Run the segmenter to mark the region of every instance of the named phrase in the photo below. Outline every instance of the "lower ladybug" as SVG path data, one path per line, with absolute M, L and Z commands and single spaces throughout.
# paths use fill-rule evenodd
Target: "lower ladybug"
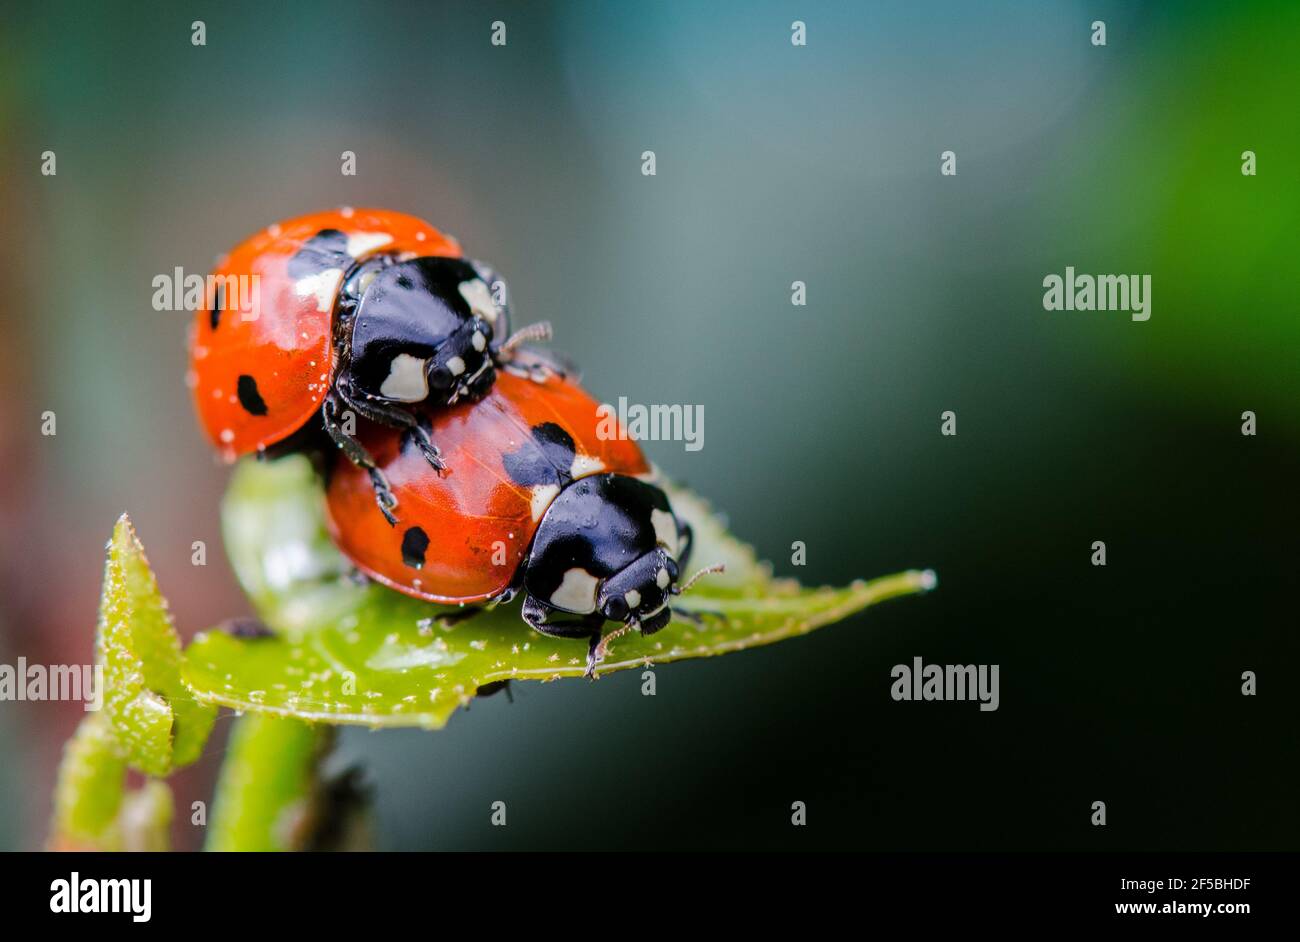
M 647 480 L 652 471 L 637 444 L 624 436 L 603 434 L 600 406 L 573 382 L 554 374 L 538 382 L 504 373 L 483 400 L 428 414 L 433 429 L 450 464 L 442 475 L 431 473 L 417 443 L 400 431 L 373 425 L 360 430 L 360 438 L 386 476 L 404 508 L 402 524 L 393 529 L 379 522 L 370 506 L 369 483 L 363 471 L 346 462 L 336 462 L 328 483 L 328 525 L 338 547 L 365 575 L 412 597 L 446 605 L 496 604 L 523 592 L 522 618 L 534 629 L 548 636 L 589 639 L 586 675 L 591 676 L 603 653 L 601 631 L 607 620 L 624 626 L 608 637 L 636 628 L 646 635 L 665 627 L 672 618 L 671 597 L 685 591 L 695 580 L 680 581 L 691 551 L 692 529 L 676 517 L 664 492 Z
M 209 279 L 208 309 L 198 312 L 190 332 L 190 383 L 203 427 L 226 461 L 278 445 L 287 451 L 316 416 L 349 459 L 366 471 L 381 512 L 393 524 L 396 500 L 381 470 L 353 432 L 359 418 L 409 432 L 428 465 L 445 468 L 438 447 L 410 407 L 420 402 L 433 408 L 479 397 L 492 386 L 498 366 L 535 369 L 546 364 L 521 352 L 522 342 L 550 337 L 548 324 L 532 325 L 507 338 L 509 311 L 504 283 L 489 266 L 464 258 L 458 243 L 419 218 L 387 210 L 341 208 L 282 221 L 245 240 L 220 260 Z

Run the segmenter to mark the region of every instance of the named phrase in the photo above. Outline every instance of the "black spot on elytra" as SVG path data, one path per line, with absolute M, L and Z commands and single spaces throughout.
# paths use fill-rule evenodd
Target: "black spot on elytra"
M 575 446 L 572 437 L 559 425 L 547 422 L 535 426 L 531 429 L 533 441 L 522 445 L 518 450 L 503 456 L 503 464 L 511 479 L 522 486 L 527 487 L 549 484 L 568 484 L 571 480 L 571 470 L 575 455 Z
M 265 416 L 268 412 L 266 404 L 260 395 L 255 379 L 251 375 L 243 374 L 238 377 L 237 386 L 237 395 L 241 404 L 250 415 Z
M 336 268 L 345 270 L 351 266 L 353 259 L 346 251 L 347 239 L 346 234 L 334 229 L 327 229 L 319 232 L 305 243 L 289 260 L 287 266 L 288 275 L 295 280 L 318 274 L 323 271 Z
M 426 552 L 429 544 L 429 539 L 426 533 L 418 526 L 414 526 L 407 529 L 402 540 L 401 550 L 404 563 L 409 567 L 419 569 L 424 565 Z
M 222 311 L 225 305 L 224 287 L 224 283 L 218 283 L 215 292 L 214 304 L 209 313 L 211 329 L 215 331 L 219 325 Z

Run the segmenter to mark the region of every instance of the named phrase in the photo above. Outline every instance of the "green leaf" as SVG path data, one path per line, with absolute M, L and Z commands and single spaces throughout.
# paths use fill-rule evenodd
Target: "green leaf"
M 108 550 L 96 643 L 98 661 L 104 666 L 104 710 L 126 763 L 147 774 L 159 776 L 197 760 L 215 719 L 215 708 L 195 700 L 181 679 L 182 655 L 180 641 L 142 547 L 126 514 L 117 521 Z
M 537 635 L 520 619 L 517 601 L 455 622 L 442 617 L 456 611 L 415 600 L 375 584 L 358 584 L 325 533 L 321 488 L 305 458 L 288 458 L 273 462 L 244 461 L 237 469 L 224 506 L 225 538 L 236 572 L 275 637 L 241 638 L 216 630 L 197 636 L 188 652 L 186 680 L 199 699 L 237 709 L 320 722 L 438 728 L 485 684 L 506 680 L 546 680 L 583 675 L 586 645 Z M 667 488 L 675 510 L 695 529 L 695 560 L 702 564 L 725 562 L 727 572 L 700 580 L 687 600 L 693 610 L 716 613 L 698 625 L 679 617 L 663 630 L 646 638 L 631 632 L 612 642 L 599 673 L 732 652 L 793 637 L 843 619 L 875 603 L 933 587 L 934 573 L 910 571 L 842 588 L 804 588 L 791 580 L 775 580 L 749 547 L 733 539 L 703 501 L 680 488 Z

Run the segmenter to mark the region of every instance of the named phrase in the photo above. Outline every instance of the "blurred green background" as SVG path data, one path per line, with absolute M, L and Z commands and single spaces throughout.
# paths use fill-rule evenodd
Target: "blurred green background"
M 1297 222 L 1300 218 L 1300 6 L 1293 3 L 801 3 L 51 3 L 6 9 L 0 41 L 0 221 L 5 353 L 0 410 L 0 663 L 89 660 L 104 542 L 118 513 L 130 511 L 185 636 L 248 609 L 221 554 L 217 506 L 227 475 L 199 435 L 183 380 L 186 315 L 153 311 L 151 279 L 178 266 L 200 273 L 235 242 L 278 218 L 339 204 L 386 206 L 426 217 L 506 275 L 520 322 L 546 318 L 600 400 L 704 405 L 704 450 L 649 442 L 651 458 L 710 498 L 780 572 L 815 584 L 932 565 L 941 587 L 796 642 L 658 669 L 658 696 L 646 699 L 633 672 L 592 684 L 516 685 L 513 699 L 480 700 L 438 734 L 346 732 L 337 761 L 364 763 L 376 788 L 379 843 L 391 848 L 1293 848 L 1298 845 L 1296 577 L 1300 432 Z M 81 714 L 78 704 L 0 703 L 0 848 L 41 844 L 58 750 Z M 889 668 L 917 655 L 929 662 L 1001 664 L 1001 709 L 891 702 Z M 1065 270 L 1152 275 L 1152 317 L 1042 310 L 1042 277 Z M 176 782 L 179 808 L 208 797 L 220 745 Z M 202 840 L 181 813 L 175 841 L 190 848 Z M 1260 696 L 1239 695 L 1241 671 L 1258 672 Z M 509 803 L 509 827 L 488 825 L 494 800 Z M 1089 827 L 1092 801 L 1107 801 L 1109 826 Z M 791 801 L 808 803 L 808 827 L 789 826 Z M 208 542 L 209 566 L 190 566 L 192 540 Z M 940 437 L 939 414 L 957 412 L 958 437 Z M 1109 566 L 1088 564 L 1096 539 L 1108 542 Z M 1245 409 L 1259 414 L 1257 438 L 1238 432 Z M 958 176 L 939 175 L 943 150 L 957 152 Z M 793 280 L 807 282 L 807 307 L 790 306 Z M 491 21 L 506 21 L 507 46 L 489 44 Z M 807 22 L 808 46 L 790 45 L 794 19 Z M 657 176 L 641 176 L 642 151 L 656 151 Z M 357 176 L 340 175 L 342 151 L 356 152 Z M 1246 149 L 1258 153 L 1258 176 L 1239 172 Z M 808 545 L 807 566 L 789 564 L 794 540 Z M 190 45 L 193 20 L 206 22 L 207 46 Z M 57 413 L 57 436 L 40 435 L 43 411 Z M 1089 42 L 1094 19 L 1106 21 L 1107 46 Z M 44 150 L 57 153 L 57 176 L 40 175 Z

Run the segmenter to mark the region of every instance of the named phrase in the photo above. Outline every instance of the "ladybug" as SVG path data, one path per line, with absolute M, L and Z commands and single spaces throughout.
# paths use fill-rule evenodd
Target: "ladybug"
M 319 415 L 328 434 L 350 460 L 366 471 L 382 514 L 393 525 L 396 500 L 382 472 L 355 435 L 356 416 L 409 433 L 427 463 L 440 472 L 446 467 L 431 436 L 409 407 L 419 402 L 439 406 L 480 398 L 492 385 L 498 368 L 517 359 L 521 342 L 550 337 L 548 324 L 531 325 L 503 342 L 510 321 L 503 282 L 489 266 L 464 258 L 459 244 L 424 221 L 399 212 L 344 208 L 284 220 L 245 240 L 219 262 L 210 279 L 209 309 L 197 313 L 189 337 L 190 369 L 188 377 L 204 429 L 226 461 L 279 444 L 284 451 L 294 447 L 295 435 Z M 519 368 L 540 369 L 543 361 L 524 359 Z
M 676 517 L 664 492 L 650 481 L 651 469 L 636 442 L 603 427 L 600 406 L 571 380 L 554 373 L 538 382 L 504 372 L 484 399 L 429 413 L 430 425 L 450 460 L 445 473 L 431 474 L 418 443 L 408 434 L 386 426 L 368 425 L 359 434 L 406 510 L 400 527 L 385 527 L 370 510 L 369 483 L 361 467 L 337 460 L 327 486 L 327 521 L 334 542 L 365 576 L 410 596 L 443 605 L 497 604 L 524 592 L 521 616 L 534 629 L 547 636 L 588 639 L 587 677 L 603 655 L 601 632 L 606 620 L 623 624 L 612 636 L 636 628 L 646 635 L 662 629 L 672 618 L 670 599 L 690 586 L 679 579 L 691 553 L 692 529 Z

